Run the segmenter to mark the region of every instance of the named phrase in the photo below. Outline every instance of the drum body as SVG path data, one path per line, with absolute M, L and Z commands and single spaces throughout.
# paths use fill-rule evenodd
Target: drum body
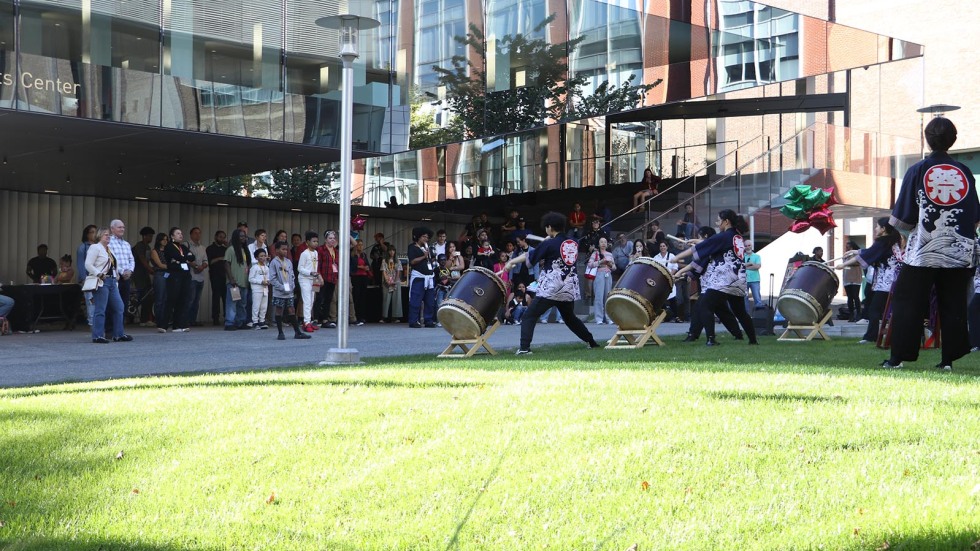
M 499 310 L 506 302 L 506 287 L 501 279 L 493 272 L 481 267 L 474 267 L 463 272 L 460 278 L 454 285 L 437 311 L 438 322 L 457 340 L 474 339 L 482 335 L 493 322 Z
M 789 279 L 779 297 L 776 304 L 778 310 L 789 322 L 795 325 L 812 325 L 817 323 L 826 315 L 833 298 L 837 294 L 839 287 L 839 280 L 833 269 L 820 262 L 804 262 Z
M 638 330 L 649 326 L 662 309 L 673 288 L 673 278 L 667 269 L 650 258 L 640 257 L 627 267 L 614 288 L 610 292 L 605 303 L 606 312 L 619 328 L 625 330 Z

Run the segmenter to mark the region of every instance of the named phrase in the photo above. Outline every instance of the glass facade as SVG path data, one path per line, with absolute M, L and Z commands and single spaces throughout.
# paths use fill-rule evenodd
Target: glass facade
M 666 177 L 683 175 L 724 155 L 727 144 L 759 135 L 738 136 L 737 124 L 687 122 L 679 136 L 674 120 L 607 125 L 605 114 L 683 101 L 808 93 L 851 92 L 849 70 L 921 57 L 920 46 L 744 0 L 705 0 L 702 4 L 605 0 L 366 0 L 342 5 L 334 0 L 0 0 L 0 108 L 339 148 L 340 67 L 337 33 L 314 26 L 315 19 L 344 10 L 381 20 L 381 27 L 360 34 L 360 58 L 355 62 L 353 147 L 362 154 L 388 154 L 355 163 L 355 191 L 363 204 L 378 205 L 392 196 L 405 203 L 637 181 L 647 165 Z M 878 86 L 919 87 L 913 67 Z M 811 117 L 794 123 L 789 134 L 813 122 Z

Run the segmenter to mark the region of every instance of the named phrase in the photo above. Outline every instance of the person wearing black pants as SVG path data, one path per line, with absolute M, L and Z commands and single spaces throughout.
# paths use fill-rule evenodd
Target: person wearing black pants
M 975 273 L 973 280 L 974 292 L 968 306 L 968 324 L 969 338 L 972 352 L 980 351 L 980 268 Z
M 683 342 L 694 342 L 699 339 L 702 331 L 705 327 L 704 320 L 710 317 L 712 320 L 716 314 L 723 325 L 733 336 L 737 340 L 742 340 L 744 337 L 743 332 L 739 327 L 739 320 L 730 308 L 718 304 L 714 311 L 708 310 L 703 310 L 708 302 L 703 301 L 699 298 L 691 314 L 691 319 L 687 336 Z M 703 292 L 700 297 L 705 297 Z
M 542 216 L 541 222 L 544 232 L 549 236 L 540 245 L 529 252 L 518 256 L 507 261 L 500 273 L 506 272 L 523 262 L 529 268 L 542 263 L 538 281 L 538 291 L 521 320 L 520 347 L 515 354 L 520 355 L 531 354 L 530 348 L 535 327 L 539 318 L 553 307 L 559 311 L 566 326 L 591 349 L 600 347 L 582 321 L 574 313 L 574 302 L 581 298 L 576 265 L 578 258 L 578 245 L 575 240 L 563 238 L 567 218 L 556 212 L 548 212 Z
M 847 307 L 850 314 L 849 321 L 855 322 L 861 319 L 861 315 L 862 303 L 860 297 L 861 288 L 864 276 L 863 270 L 858 265 L 851 265 L 843 269 L 842 279 L 844 289 L 847 299 Z M 856 242 L 849 240 L 846 244 L 845 257 L 858 252 L 859 248 Z
M 870 248 L 858 250 L 850 250 L 845 253 L 843 261 L 834 268 L 845 271 L 855 269 L 859 265 L 863 268 L 873 267 L 873 276 L 871 297 L 866 311 L 869 322 L 868 327 L 859 344 L 876 343 L 879 333 L 880 325 L 892 286 L 901 268 L 901 261 L 900 234 L 889 222 L 887 217 L 878 218 L 875 230 L 875 240 Z
M 720 232 L 699 242 L 694 246 L 676 255 L 675 260 L 679 262 L 689 257 L 693 260 L 675 274 L 675 281 L 691 270 L 701 274 L 700 283 L 702 290 L 698 301 L 696 318 L 704 325 L 707 338 L 707 346 L 716 346 L 714 317 L 716 313 L 722 320 L 731 315 L 741 324 L 751 346 L 758 343 L 752 319 L 745 310 L 745 297 L 747 290 L 744 257 L 745 248 L 742 233 L 748 229 L 744 218 L 728 208 L 719 212 L 716 223 Z M 737 327 L 729 327 L 730 331 L 738 337 Z M 691 328 L 697 325 L 694 321 Z
M 953 362 L 970 352 L 967 323 L 967 300 L 976 264 L 976 232 L 980 219 L 980 208 L 974 176 L 969 168 L 949 156 L 947 151 L 955 143 L 957 131 L 953 123 L 940 115 L 925 125 L 924 136 L 932 151 L 927 158 L 912 166 L 906 173 L 890 218 L 890 224 L 901 232 L 909 232 L 903 267 L 894 285 L 892 299 L 891 356 L 880 365 L 887 368 L 901 368 L 905 360 L 914 361 L 918 359 L 924 319 L 928 313 L 931 290 L 936 289 L 942 344 L 940 363 L 935 366 L 945 371 L 953 370 Z
M 195 258 L 183 241 L 182 231 L 175 227 L 170 229 L 170 241 L 164 250 L 169 276 L 167 280 L 167 297 L 162 319 L 158 321 L 157 328 L 164 333 L 172 322 L 174 332 L 187 332 L 189 324 L 188 318 L 191 295 L 191 286 L 190 265 Z
M 211 316 L 214 327 L 220 325 L 220 316 L 225 310 L 225 300 L 227 288 L 226 271 L 224 256 L 227 249 L 226 232 L 219 230 L 214 234 L 214 242 L 206 248 L 207 257 L 209 268 L 209 277 L 211 288 Z

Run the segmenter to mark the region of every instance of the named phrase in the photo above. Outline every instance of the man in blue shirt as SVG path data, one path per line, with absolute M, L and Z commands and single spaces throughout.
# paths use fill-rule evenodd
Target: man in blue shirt
M 759 271 L 761 267 L 761 257 L 754 250 L 754 245 L 752 241 L 746 240 L 744 244 L 745 251 L 744 256 L 744 264 L 746 271 L 746 280 L 748 291 L 752 294 L 754 301 L 754 308 L 759 309 L 764 308 L 761 295 L 761 279 Z M 747 311 L 749 308 L 749 293 L 745 294 L 745 306 Z
M 957 131 L 952 122 L 943 117 L 936 117 L 925 127 L 924 136 L 933 153 L 907 170 L 889 223 L 908 237 L 902 268 L 892 290 L 891 357 L 882 363 L 882 367 L 901 368 L 903 360 L 915 361 L 918 357 L 923 328 L 923 321 L 928 312 L 932 288 L 936 291 L 941 322 L 942 356 L 937 368 L 951 371 L 953 362 L 970 352 L 967 324 L 967 302 L 976 264 L 975 234 L 980 217 L 980 209 L 974 176 L 966 166 L 952 159 L 946 151 L 956 142 Z

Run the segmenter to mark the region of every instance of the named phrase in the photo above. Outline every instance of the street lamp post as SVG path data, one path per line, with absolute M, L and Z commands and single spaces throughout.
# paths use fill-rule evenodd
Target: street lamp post
M 342 80 L 341 129 L 341 175 L 339 241 L 338 314 L 338 343 L 336 348 L 330 348 L 323 365 L 354 364 L 359 363 L 359 351 L 355 348 L 348 348 L 348 344 L 350 281 L 349 273 L 350 259 L 350 247 L 352 148 L 353 63 L 358 57 L 358 31 L 379 27 L 380 22 L 376 19 L 349 14 L 338 15 L 319 18 L 315 22 L 317 26 L 340 31 L 340 56 L 343 62 Z

